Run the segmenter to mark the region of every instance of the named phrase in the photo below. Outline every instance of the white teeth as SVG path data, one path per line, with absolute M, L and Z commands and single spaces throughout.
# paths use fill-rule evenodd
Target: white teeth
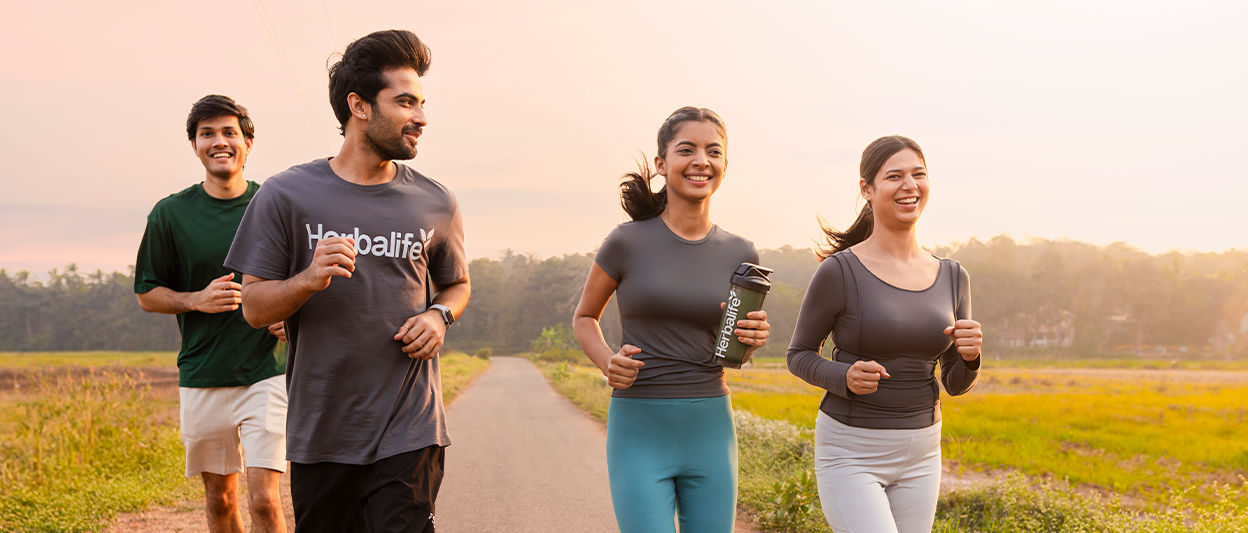
M 210 156 L 210 157 L 220 159 L 228 158 L 232 155 L 228 153 L 224 153 L 218 152 L 220 153 L 215 153 Z
M 685 178 L 692 181 L 700 182 L 709 181 L 711 176 L 694 176 L 686 175 Z
M 908 205 L 917 203 L 918 199 L 916 196 L 911 198 L 900 199 L 895 202 L 902 204 Z

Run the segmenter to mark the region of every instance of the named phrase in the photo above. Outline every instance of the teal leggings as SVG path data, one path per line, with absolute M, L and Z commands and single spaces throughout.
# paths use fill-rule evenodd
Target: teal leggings
M 612 398 L 608 414 L 607 457 L 613 507 L 621 533 L 650 533 L 675 532 L 673 516 L 678 515 L 681 533 L 730 533 L 734 527 L 737 479 L 737 451 L 730 399 L 725 395 L 711 398 L 656 399 Z

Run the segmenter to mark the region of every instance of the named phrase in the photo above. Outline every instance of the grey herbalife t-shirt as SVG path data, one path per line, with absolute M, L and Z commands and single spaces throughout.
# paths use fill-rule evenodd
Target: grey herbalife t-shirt
M 595 261 L 618 285 L 616 293 L 620 311 L 624 343 L 637 346 L 642 352 L 633 357 L 646 363 L 629 389 L 616 389 L 612 396 L 635 398 L 695 398 L 721 396 L 728 393 L 721 366 L 714 359 L 713 349 L 715 334 L 721 315 L 720 304 L 727 294 L 731 275 L 742 262 L 758 263 L 759 254 L 751 242 L 714 226 L 706 237 L 696 241 L 686 240 L 673 233 L 659 217 L 619 225 L 608 235 L 596 255 Z
M 411 360 L 393 337 L 405 320 L 426 309 L 426 274 L 435 284 L 455 282 L 468 274 L 461 219 L 456 199 L 444 186 L 399 163 L 395 179 L 384 184 L 365 186 L 345 181 L 333 172 L 327 160 L 319 160 L 290 168 L 266 181 L 245 213 L 224 265 L 236 271 L 275 281 L 292 277 L 309 266 L 318 240 L 338 235 L 354 237 L 358 253 L 352 278 L 334 277 L 326 290 L 315 294 L 286 321 L 290 347 L 287 370 L 289 405 L 287 428 L 288 460 L 301 463 L 326 462 L 362 464 L 432 445 L 450 444 L 443 421 L 439 360 L 418 361 L 415 377 L 396 412 L 395 408 Z

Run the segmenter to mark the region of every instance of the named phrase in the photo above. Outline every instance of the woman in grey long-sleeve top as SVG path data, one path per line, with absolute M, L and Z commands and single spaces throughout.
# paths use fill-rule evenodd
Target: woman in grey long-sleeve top
M 816 423 L 816 472 L 822 508 L 830 526 L 838 532 L 928 532 L 934 520 L 941 471 L 939 386 L 933 369 L 940 361 L 940 381 L 951 396 L 968 392 L 978 377 L 982 339 L 980 325 L 971 319 L 969 276 L 957 262 L 932 256 L 918 245 L 914 227 L 927 202 L 930 190 L 923 153 L 915 141 L 897 135 L 874 140 L 864 151 L 860 165 L 860 191 L 868 202 L 853 225 L 843 233 L 824 228 L 830 242 L 805 296 L 787 356 L 789 371 L 806 381 L 827 390 Z M 831 361 L 820 356 L 821 346 L 830 333 L 836 346 Z

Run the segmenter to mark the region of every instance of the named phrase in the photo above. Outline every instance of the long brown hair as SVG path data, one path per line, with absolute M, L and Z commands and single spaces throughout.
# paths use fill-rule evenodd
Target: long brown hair
M 667 196 L 666 184 L 657 192 L 651 190 L 650 183 L 655 174 L 643 157 L 638 165 L 638 169 L 624 174 L 619 185 L 622 207 L 633 221 L 645 220 L 660 215 L 666 206 Z M 675 111 L 665 120 L 657 134 L 658 156 L 665 159 L 667 147 L 672 141 L 680 125 L 689 121 L 710 122 L 715 125 L 724 139 L 725 149 L 727 141 L 725 123 L 715 112 L 709 109 L 686 106 Z
M 901 151 L 907 149 L 914 150 L 925 164 L 925 158 L 919 145 L 912 139 L 898 135 L 878 138 L 865 148 L 862 154 L 860 164 L 860 176 L 868 186 L 872 186 L 876 175 L 889 158 Z M 865 240 L 872 232 L 874 224 L 873 212 L 869 200 L 850 227 L 841 233 L 820 219 L 820 226 L 826 238 L 826 242 L 816 251 L 816 255 L 822 260 L 837 252 L 847 249 Z

